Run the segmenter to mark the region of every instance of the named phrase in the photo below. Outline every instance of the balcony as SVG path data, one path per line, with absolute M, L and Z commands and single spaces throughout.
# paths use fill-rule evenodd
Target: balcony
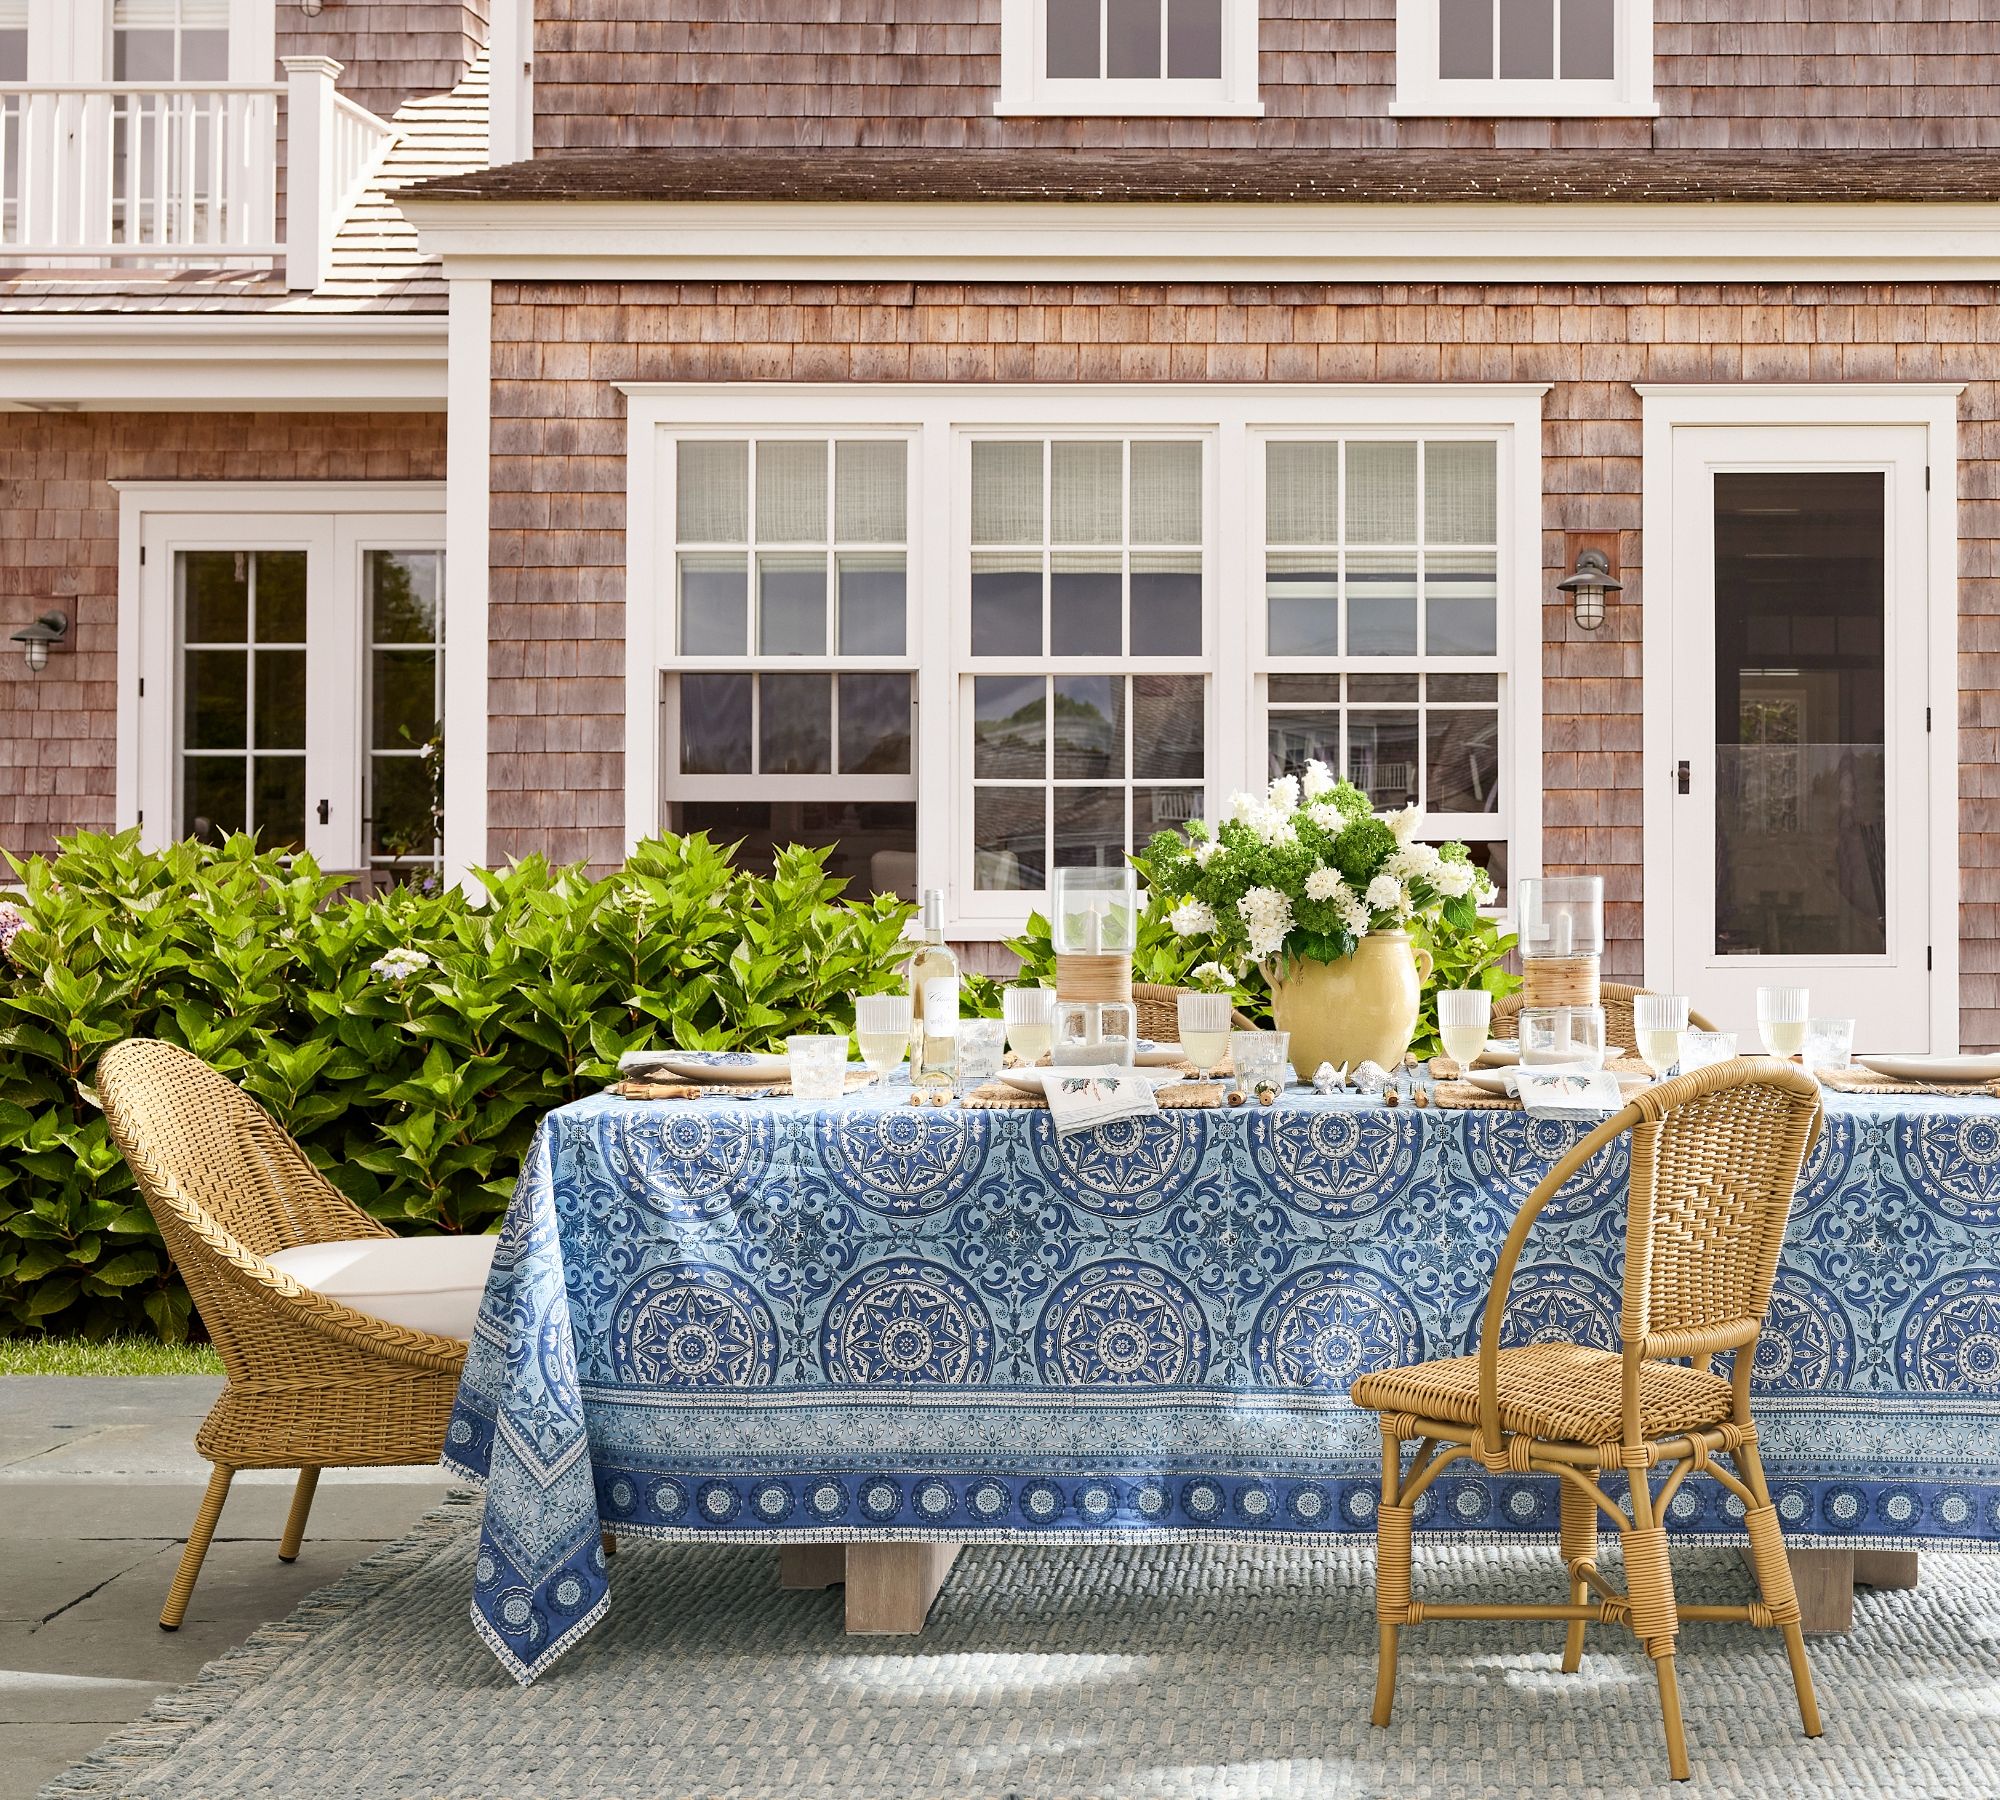
M 334 89 L 340 64 L 323 57 L 284 58 L 285 83 L 0 84 L 0 263 L 40 269 L 283 269 L 288 288 L 311 289 L 323 281 L 331 239 L 396 135 L 391 126 Z M 288 120 L 282 171 L 280 119 Z

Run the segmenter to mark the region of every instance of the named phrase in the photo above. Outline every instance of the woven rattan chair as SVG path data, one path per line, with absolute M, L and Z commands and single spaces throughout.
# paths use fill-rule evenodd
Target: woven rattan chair
M 287 1562 L 297 1557 L 321 1468 L 437 1463 L 467 1346 L 458 1340 L 387 1323 L 304 1287 L 263 1259 L 284 1249 L 333 1240 L 393 1236 L 337 1191 L 263 1109 L 202 1060 L 171 1044 L 134 1038 L 105 1051 L 96 1085 L 111 1129 L 225 1366 L 226 1386 L 196 1435 L 196 1446 L 214 1469 L 159 1621 L 164 1629 L 179 1627 L 235 1472 L 245 1468 L 297 1468 L 300 1473 L 278 1555 Z
M 1622 1045 L 1629 1049 L 1637 1044 L 1633 1016 L 1633 999 L 1652 990 L 1611 982 L 1601 982 L 1600 1001 L 1605 1017 L 1606 1043 Z M 1492 1031 L 1494 1036 L 1513 1036 L 1524 1001 L 1520 992 L 1497 998 L 1492 1003 Z M 1713 1031 L 1717 1028 L 1704 1016 L 1690 1007 L 1688 1018 L 1689 1030 Z
M 1369 1374 L 1353 1384 L 1354 1403 L 1381 1415 L 1383 1474 L 1377 1525 L 1378 1678 L 1372 1721 L 1390 1722 L 1400 1629 L 1436 1619 L 1548 1619 L 1568 1622 L 1563 1670 L 1578 1668 L 1588 1621 L 1628 1624 L 1655 1663 L 1673 1777 L 1689 1775 L 1673 1653 L 1680 1620 L 1737 1620 L 1782 1631 L 1806 1736 L 1821 1730 L 1782 1533 L 1758 1455 L 1748 1384 L 1800 1165 L 1820 1129 L 1820 1104 L 1814 1080 L 1791 1066 L 1742 1060 L 1712 1066 L 1649 1089 L 1568 1152 L 1527 1199 L 1504 1244 L 1486 1309 L 1479 1353 Z M 1467 1456 L 1496 1472 L 1554 1474 L 1560 1483 L 1560 1549 L 1571 1579 L 1568 1605 L 1431 1604 L 1412 1598 L 1412 1526 L 1414 1505 L 1446 1466 Z M 1620 1353 L 1559 1342 L 1500 1348 L 1507 1290 L 1537 1214 L 1587 1160 L 1629 1130 L 1631 1151 Z M 1676 1604 L 1663 1519 L 1681 1483 L 1697 1472 L 1713 1477 L 1742 1502 L 1761 1601 L 1740 1606 Z M 1599 1512 L 1621 1532 L 1628 1591 L 1620 1594 L 1596 1568 Z M 1599 1478 L 1612 1470 L 1628 1476 L 1630 1514 L 1607 1493 Z M 1711 1357 L 1734 1351 L 1731 1375 L 1714 1372 Z M 1421 1440 L 1406 1474 L 1401 1445 Z
M 1169 1044 L 1178 1041 L 1180 1034 L 1177 1006 L 1179 997 L 1188 990 L 1175 985 L 1135 983 L 1131 991 L 1137 1018 L 1138 1036 Z M 1255 1023 L 1238 1009 L 1232 1009 L 1231 1024 L 1233 1029 L 1256 1030 Z

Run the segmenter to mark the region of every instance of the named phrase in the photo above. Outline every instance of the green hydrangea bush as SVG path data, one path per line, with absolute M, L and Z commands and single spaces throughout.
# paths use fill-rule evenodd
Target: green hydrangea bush
M 52 858 L 9 859 L 20 891 L 0 907 L 0 1335 L 36 1332 L 97 1338 L 138 1330 L 184 1340 L 191 1310 L 90 1091 L 104 1046 L 136 1034 L 179 1042 L 238 1081 L 268 1108 L 339 1187 L 372 1215 L 405 1232 L 484 1232 L 502 1212 L 537 1118 L 613 1078 L 620 1053 L 637 1047 L 762 1048 L 828 1020 L 851 1024 L 851 997 L 899 985 L 908 905 L 889 897 L 850 901 L 818 850 L 785 849 L 768 878 L 735 867 L 731 850 L 699 835 L 651 840 L 608 877 L 532 859 L 480 877 L 475 896 L 431 884 L 354 897 L 309 859 L 259 851 L 249 838 L 145 852 L 132 834 L 66 838 Z

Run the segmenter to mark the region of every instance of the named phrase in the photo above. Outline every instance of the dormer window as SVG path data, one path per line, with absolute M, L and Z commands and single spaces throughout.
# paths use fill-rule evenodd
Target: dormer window
M 1263 110 L 1257 96 L 1257 0 L 1002 0 L 1002 82 L 996 112 L 1004 116 L 1259 116 Z
M 1652 95 L 1652 0 L 1397 0 L 1397 90 L 1391 113 L 1409 117 L 1652 116 L 1659 112 Z

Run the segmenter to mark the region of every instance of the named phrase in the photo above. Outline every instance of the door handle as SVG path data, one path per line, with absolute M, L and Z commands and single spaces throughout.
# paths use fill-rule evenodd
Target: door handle
M 1678 794 L 1684 796 L 1690 792 L 1690 763 L 1682 759 L 1676 766 L 1674 777 Z M 322 822 L 324 822 L 324 811 L 322 811 Z
M 317 805 L 317 820 L 322 825 L 328 824 L 330 819 L 330 805 L 328 800 L 322 798 Z

